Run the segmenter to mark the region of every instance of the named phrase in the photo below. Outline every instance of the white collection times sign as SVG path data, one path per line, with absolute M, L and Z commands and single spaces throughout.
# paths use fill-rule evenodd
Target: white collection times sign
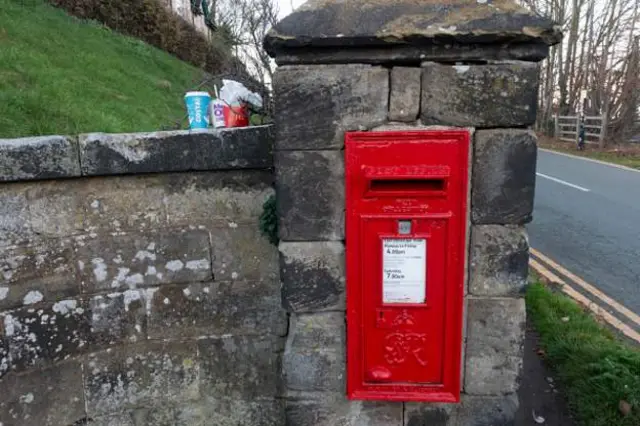
M 425 239 L 382 239 L 383 261 L 382 281 L 383 285 L 383 303 L 425 303 L 426 297 L 426 278 L 427 244 Z

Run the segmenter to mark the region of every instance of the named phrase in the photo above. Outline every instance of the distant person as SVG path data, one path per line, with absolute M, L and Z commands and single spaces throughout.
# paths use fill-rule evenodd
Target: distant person
M 578 150 L 582 151 L 583 150 L 585 149 L 585 123 L 584 116 L 581 116 L 580 121 L 578 136 Z

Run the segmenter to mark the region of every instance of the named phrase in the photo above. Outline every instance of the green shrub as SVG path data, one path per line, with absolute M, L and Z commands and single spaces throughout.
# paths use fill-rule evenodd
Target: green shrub
M 82 19 L 88 19 L 97 21 L 118 32 L 138 38 L 212 74 L 231 73 L 245 74 L 244 67 L 231 54 L 230 47 L 214 33 L 212 41 L 208 40 L 206 36 L 200 33 L 191 25 L 168 9 L 158 0 L 47 0 L 53 5 L 62 8 L 72 15 Z
M 260 217 L 260 228 L 263 234 L 273 245 L 277 246 L 279 242 L 278 233 L 278 223 L 276 207 L 276 200 L 275 196 L 270 196 L 265 202 L 263 206 L 263 212 Z

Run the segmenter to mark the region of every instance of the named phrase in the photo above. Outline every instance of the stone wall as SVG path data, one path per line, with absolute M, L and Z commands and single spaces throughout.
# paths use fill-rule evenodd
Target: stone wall
M 284 423 L 280 370 L 288 319 L 280 306 L 277 250 L 260 234 L 259 221 L 263 203 L 272 193 L 271 128 L 263 127 L 194 134 L 183 132 L 125 135 L 90 134 L 76 138 L 58 137 L 0 140 L 0 396 L 0 426 L 41 425 L 280 425 Z
M 274 89 L 278 124 L 276 140 L 276 183 L 280 224 L 280 259 L 283 305 L 290 313 L 290 330 L 282 362 L 285 380 L 287 426 L 369 425 L 373 426 L 510 425 L 518 406 L 517 391 L 523 353 L 525 307 L 522 292 L 527 280 L 528 243 L 524 225 L 531 219 L 535 175 L 536 137 L 527 127 L 535 122 L 538 64 L 524 61 L 494 61 L 484 64 L 455 65 L 427 62 L 415 67 L 355 64 L 281 65 L 274 76 Z M 472 146 L 468 243 L 465 338 L 463 344 L 463 396 L 460 404 L 395 403 L 348 401 L 345 395 L 345 243 L 344 132 L 351 130 L 421 130 L 450 128 L 472 132 Z

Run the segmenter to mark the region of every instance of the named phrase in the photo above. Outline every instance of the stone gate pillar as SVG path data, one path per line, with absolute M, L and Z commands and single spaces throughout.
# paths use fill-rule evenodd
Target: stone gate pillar
M 552 23 L 525 10 L 508 0 L 460 0 L 441 3 L 429 0 L 312 0 L 279 23 L 265 39 L 265 47 L 279 65 L 273 81 L 276 106 L 277 133 L 275 157 L 283 306 L 290 314 L 289 334 L 283 359 L 287 426 L 329 426 L 510 425 L 518 406 L 516 393 L 522 364 L 525 316 L 523 294 L 528 272 L 528 243 L 524 225 L 531 220 L 535 182 L 536 136 L 528 127 L 535 123 L 539 72 L 538 64 L 562 35 Z M 462 399 L 460 404 L 401 403 L 348 401 L 345 396 L 345 253 L 351 242 L 345 241 L 344 132 L 354 130 L 434 129 L 463 128 L 472 133 L 467 272 L 462 372 Z

